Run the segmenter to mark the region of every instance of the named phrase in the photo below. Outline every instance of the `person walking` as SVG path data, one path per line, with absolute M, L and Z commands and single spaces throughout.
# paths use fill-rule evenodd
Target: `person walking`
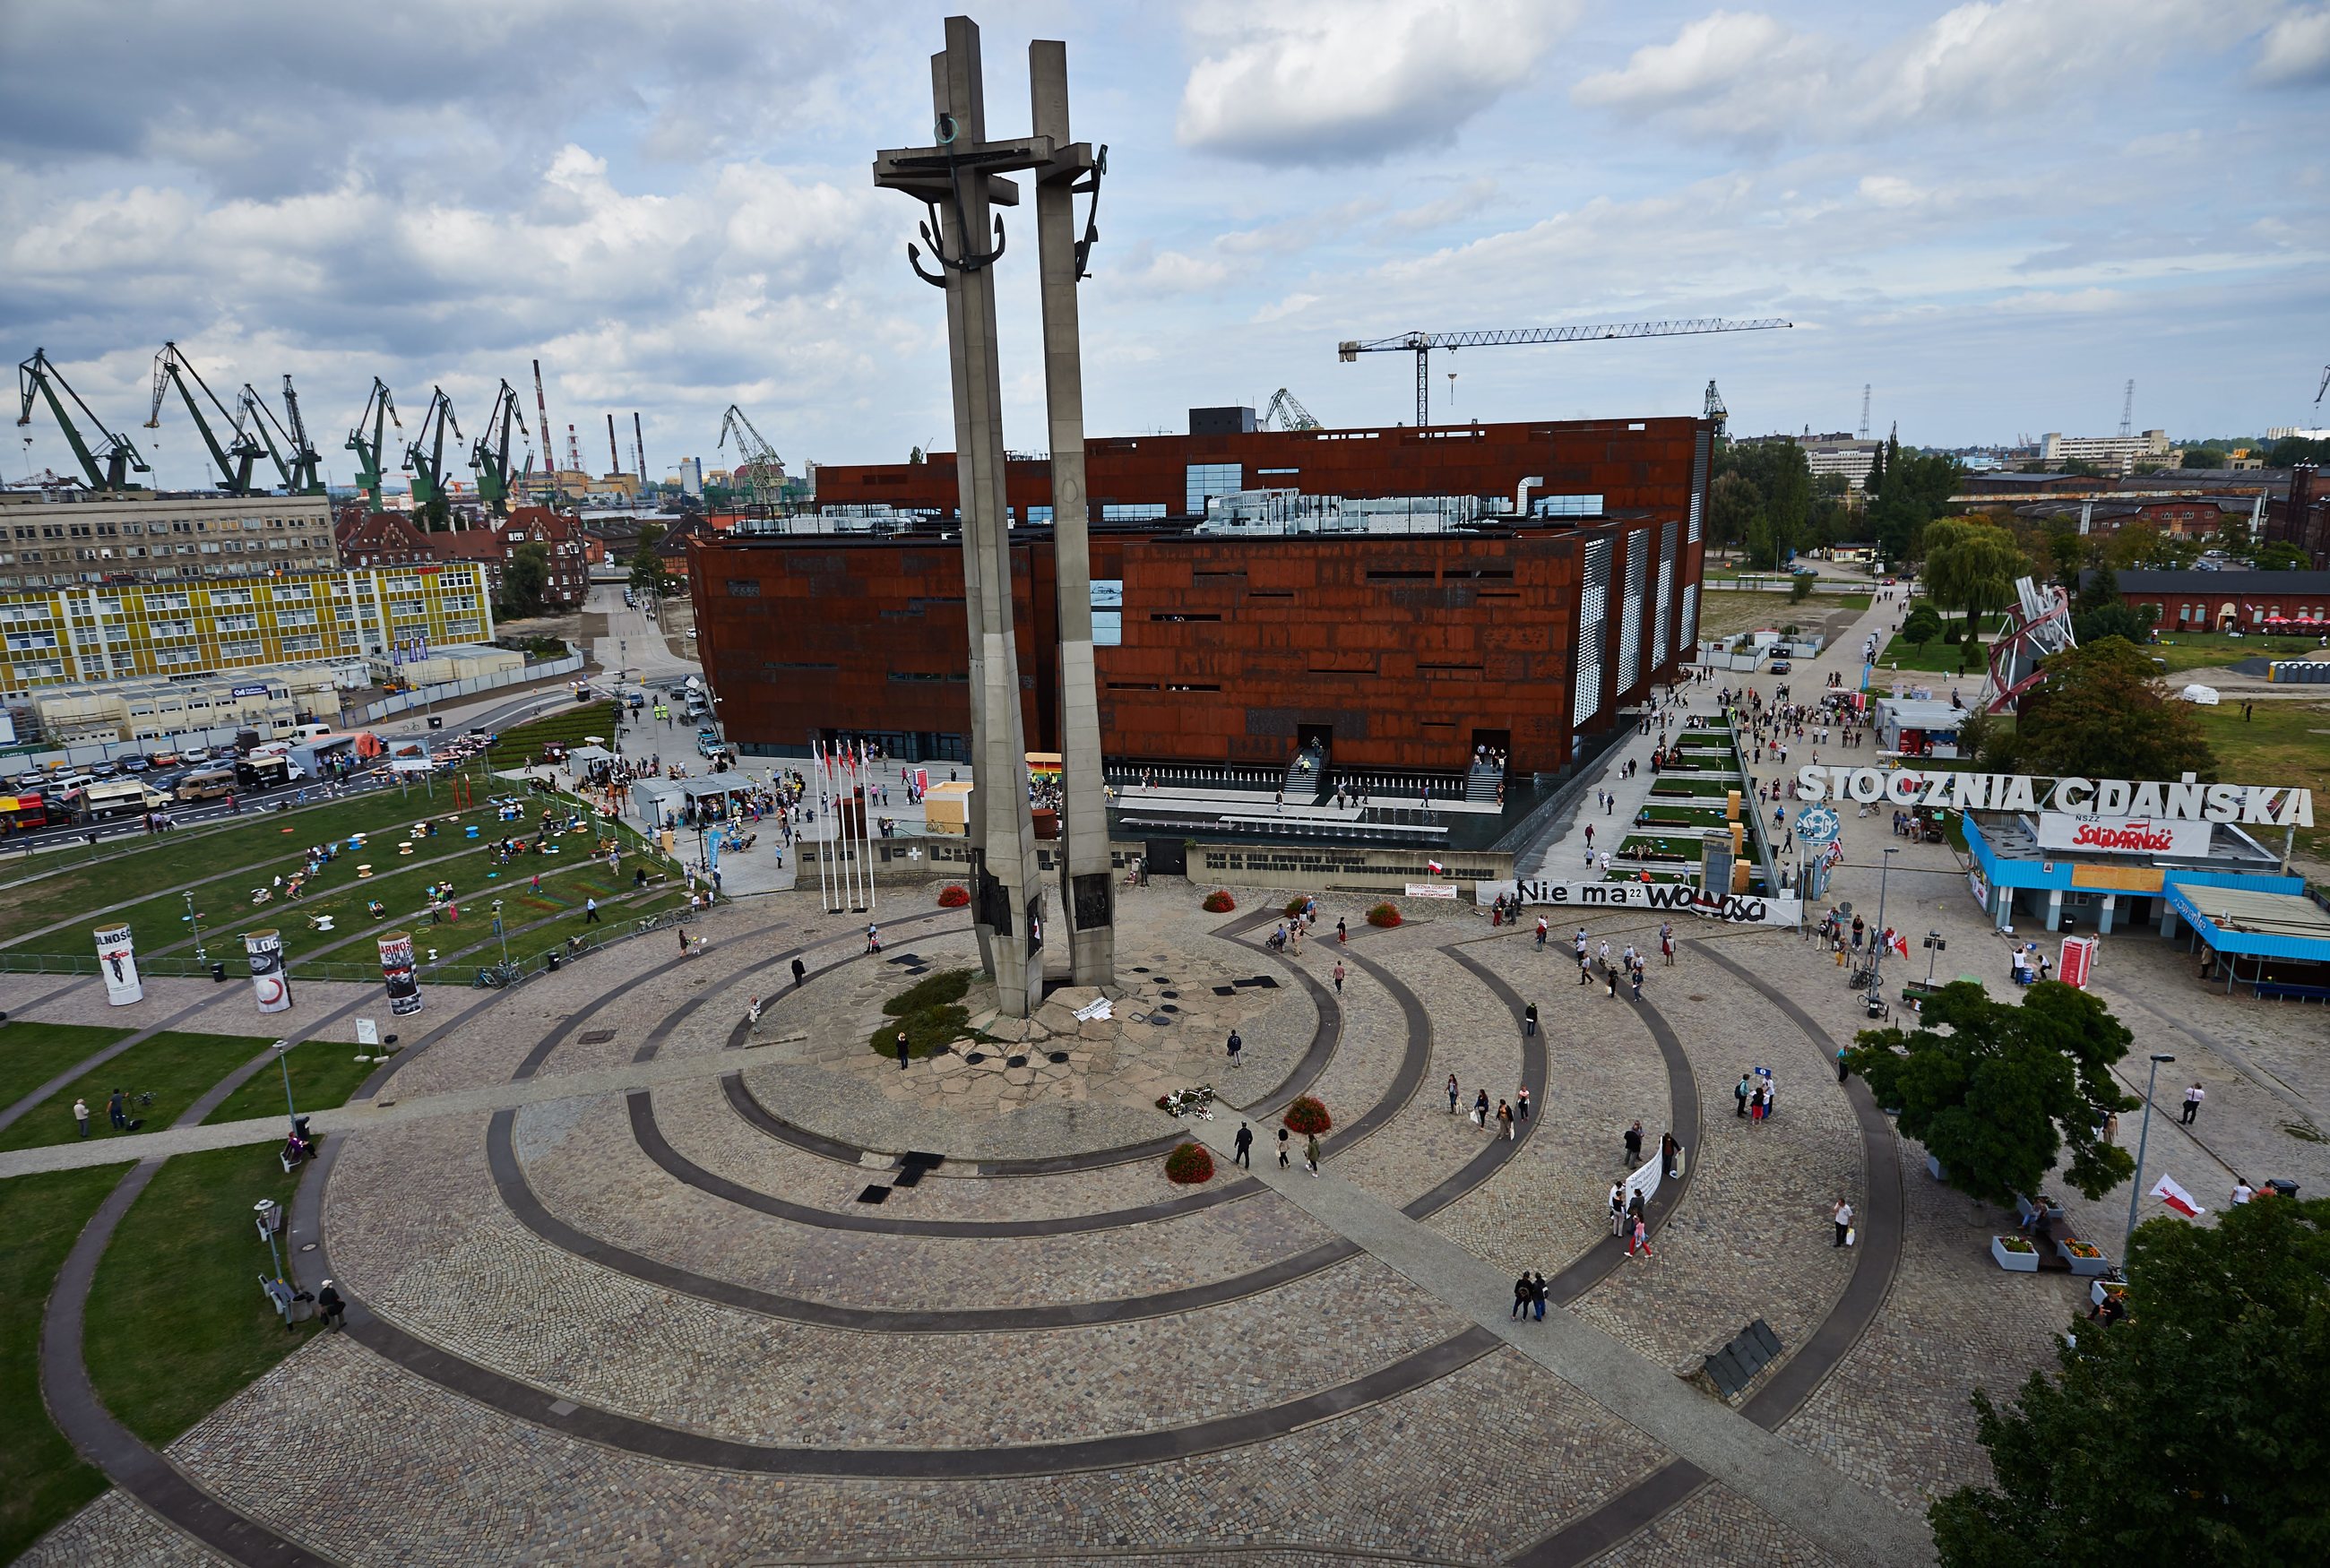
M 1613 1237 L 1622 1235 L 1624 1230 L 1625 1206 L 1625 1190 L 1622 1183 L 1614 1180 L 1606 1196 Z
M 1348 944 L 1348 930 L 1346 922 L 1343 918 L 1339 917 L 1336 925 L 1337 940 L 1340 944 Z
M 1846 1082 L 1849 1074 L 1848 1063 L 1848 1048 L 1840 1046 L 1835 1054 L 1838 1083 Z
M 1516 1103 L 1516 1112 L 1518 1119 L 1524 1122 L 1529 1119 L 1530 1112 L 1530 1094 L 1527 1085 L 1523 1084 L 1517 1090 Z
M 1290 1164 L 1289 1152 L 1290 1133 L 1288 1129 L 1282 1126 L 1277 1131 L 1278 1158 L 1277 1162 L 1280 1169 L 1288 1168 Z
M 1510 1141 L 1514 1138 L 1516 1119 L 1510 1102 L 1500 1099 L 1496 1114 L 1500 1130 L 1504 1139 Z
M 1736 1114 L 1740 1119 L 1747 1119 L 1748 1103 L 1752 1094 L 1751 1075 L 1744 1070 L 1738 1082 L 1735 1087 Z
M 1547 1283 L 1540 1270 L 1532 1274 L 1532 1300 L 1534 1308 L 1534 1320 L 1541 1322 L 1544 1318 L 1549 1292 Z
M 1582 944 L 1577 950 L 1578 978 L 1578 985 L 1582 987 L 1590 985 L 1592 974 L 1592 959 Z
M 1320 1174 L 1321 1147 L 1317 1135 L 1313 1132 L 1306 1138 L 1305 1153 L 1306 1166 L 1315 1179 Z
M 586 897 L 585 909 L 585 924 L 599 923 L 601 919 L 595 897 Z
M 690 949 L 688 940 L 684 926 L 677 928 L 679 951 L 679 956 L 684 959 L 689 956 Z
M 117 1087 L 110 1094 L 108 1103 L 109 1120 L 115 1130 L 128 1130 L 128 1120 L 125 1092 Z
M 895 1036 L 895 1044 L 899 1067 L 903 1071 L 907 1069 L 910 1063 L 911 1044 L 908 1033 L 902 1028 Z
M 1536 920 L 1535 931 L 1535 947 L 1540 951 L 1546 947 L 1549 936 L 1549 923 L 1546 918 L 1541 915 Z
M 1638 959 L 1631 969 L 1629 976 L 1632 999 L 1639 1003 L 1643 998 L 1643 987 L 1645 977 L 1645 970 L 1643 961 Z
M 1340 996 L 1342 991 L 1346 970 L 1344 965 L 1339 960 L 1334 967 L 1332 976 L 1336 993 Z
M 90 1113 L 84 1099 L 77 1098 L 72 1106 L 72 1114 L 77 1123 L 80 1138 L 86 1139 L 89 1135 Z
M 1852 1233 L 1854 1213 L 1851 1204 L 1841 1196 L 1833 1205 L 1832 1217 L 1834 1230 L 1833 1248 L 1841 1249 L 1848 1245 Z
M 880 953 L 881 949 L 881 941 L 878 925 L 869 921 L 867 930 L 867 945 L 864 952 L 869 954 Z
M 2189 1126 L 2194 1122 L 2198 1111 L 2206 1097 L 2204 1089 L 2196 1080 L 2184 1092 L 2180 1125 Z
M 1626 1131 L 1624 1138 L 1625 1158 L 1630 1167 L 1637 1166 L 1641 1163 L 1641 1152 L 1644 1135 L 1642 1122 L 1636 1119 Z
M 1229 1065 L 1234 1071 L 1242 1067 L 1243 1040 L 1234 1026 L 1228 1035 L 1226 1045 Z
M 1672 967 L 1674 963 L 1674 941 L 1672 922 L 1662 922 L 1659 933 L 1660 945 L 1664 962 L 1667 967 Z
M 1605 958 L 1604 961 L 1607 986 L 1606 995 L 1609 999 L 1615 999 L 1619 976 L 1619 968 Z
M 805 982 L 806 969 L 802 959 L 797 956 L 791 961 L 791 966 L 794 987 L 798 988 Z
M 1234 1139 L 1235 1147 L 1234 1162 L 1251 1169 L 1250 1149 L 1254 1136 L 1249 1125 L 1242 1121 Z
M 1674 1179 L 1678 1177 L 1677 1162 L 1681 1151 L 1681 1147 L 1671 1131 L 1662 1133 L 1661 1147 L 1662 1176 L 1666 1179 Z
M 1516 1278 L 1513 1288 L 1513 1302 L 1510 1318 L 1528 1320 L 1533 1296 L 1533 1286 L 1529 1273 L 1524 1271 Z
M 1537 1003 L 1531 1002 L 1526 1006 L 1524 1012 L 1523 1025 L 1523 1034 L 1525 1038 L 1532 1038 L 1537 1034 L 1539 1024 L 1539 1010 Z
M 1471 1119 L 1484 1130 L 1487 1129 L 1490 1111 L 1489 1100 L 1484 1087 L 1476 1090 L 1476 1095 Z
M 1627 1254 L 1630 1260 L 1637 1255 L 1648 1260 L 1652 1255 L 1645 1221 L 1642 1214 L 1636 1213 L 1632 1215 L 1632 1223 L 1627 1249 Z

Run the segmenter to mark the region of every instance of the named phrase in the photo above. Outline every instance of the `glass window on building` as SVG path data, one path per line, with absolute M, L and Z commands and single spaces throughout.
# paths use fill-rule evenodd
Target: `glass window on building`
M 1090 581 L 1090 602 L 1093 622 L 1093 640 L 1095 647 L 1114 647 L 1122 645 L 1122 580 L 1094 580 Z
M 1204 515 L 1208 500 L 1216 496 L 1234 495 L 1243 488 L 1241 464 L 1189 464 L 1186 469 L 1185 513 L 1190 515 Z

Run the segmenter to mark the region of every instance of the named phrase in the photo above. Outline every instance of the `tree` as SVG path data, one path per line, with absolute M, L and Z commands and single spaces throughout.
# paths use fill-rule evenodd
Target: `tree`
M 667 533 L 662 525 L 650 523 L 642 527 L 639 544 L 632 558 L 630 583 L 635 590 L 660 594 L 664 577 L 657 548 Z
M 1953 981 L 1925 1003 L 1917 1031 L 1864 1030 L 1846 1065 L 1865 1079 L 1880 1106 L 1899 1108 L 1899 1130 L 1919 1140 L 1943 1166 L 1947 1184 L 1981 1200 L 2007 1207 L 2017 1194 L 2036 1194 L 2067 1143 L 2071 1154 L 2062 1179 L 2093 1200 L 2133 1175 L 2132 1156 L 2099 1136 L 2105 1113 L 2134 1108 L 2140 1102 L 2120 1091 L 2108 1069 L 2126 1053 L 2134 1037 L 2091 993 L 2051 980 L 2031 986 L 2015 1004 L 1991 999 L 1977 982 Z
M 1736 473 L 1724 473 L 1711 484 L 1709 508 L 1709 531 L 1712 541 L 1720 548 L 1737 549 L 1744 543 L 1763 505 L 1763 496 L 1753 482 Z
M 2051 529 L 2048 539 L 2049 553 L 2054 563 L 2056 582 L 2068 588 L 2075 588 L 2088 554 L 2085 540 L 2070 527 Z
M 2150 604 L 2138 609 L 2117 600 L 2073 617 L 2074 636 L 2079 644 L 2097 642 L 2107 638 L 2118 638 L 2132 644 L 2145 645 L 2150 642 L 2152 626 L 2157 615 L 2157 607 Z
M 1995 1487 L 1966 1487 L 1936 1501 L 1927 1512 L 1944 1568 L 1996 1568 L 2036 1563 L 2075 1568 L 2293 1563 L 2330 1560 L 2330 1202 L 2262 1198 L 2224 1210 L 2212 1228 L 2162 1216 L 2136 1229 L 2126 1261 L 2132 1317 L 2107 1328 L 2080 1323 L 2057 1346 L 2054 1374 L 2034 1373 L 2004 1410 L 1976 1391 L 1977 1431 L 1998 1478 Z
M 2067 477 L 2103 477 L 2103 472 L 2097 465 L 2086 459 L 2073 458 L 2064 463 L 2061 472 Z M 2039 469 L 2031 471 L 2045 471 L 2042 465 Z
M 2180 460 L 2179 468 L 2189 470 L 2226 468 L 2231 459 L 2226 452 L 2209 447 L 2199 447 L 2184 449 Z
M 505 566 L 501 578 L 505 613 L 522 619 L 542 613 L 549 575 L 550 557 L 545 544 L 530 541 L 518 546 Z
M 2250 563 L 2256 571 L 2306 571 L 2311 568 L 2311 558 L 2297 547 L 2285 541 L 2269 541 L 2256 547 L 2250 557 Z
M 2103 551 L 2106 561 L 2119 570 L 2142 569 L 2181 571 L 2189 569 L 2202 553 L 2199 542 L 2166 534 L 2151 523 L 2140 521 L 2126 524 L 2112 535 Z
M 1916 601 L 1903 622 L 1899 635 L 1915 647 L 1920 649 L 1942 635 L 1944 628 L 1941 618 L 1930 600 L 1922 599 Z
M 2014 580 L 2029 571 L 2029 562 L 2009 534 L 1984 517 L 1966 516 L 1938 519 L 1926 527 L 1925 573 L 1927 587 L 1938 601 L 1964 609 L 1967 654 L 1961 658 L 1961 668 L 1979 646 L 1978 625 L 1982 614 L 2003 607 L 2013 593 Z
M 444 495 L 432 495 L 418 507 L 415 516 L 416 524 L 424 532 L 447 532 L 452 528 L 452 516 L 450 500 Z
M 2190 704 L 2169 696 L 2148 656 L 2125 638 L 2107 637 L 2049 657 L 2042 666 L 2046 678 L 2029 701 L 2017 726 L 2023 765 L 2033 773 L 2140 780 L 2173 780 L 2190 771 L 2204 782 L 2217 779 L 2217 762 Z
M 2274 468 L 2287 468 L 2301 463 L 2310 463 L 2319 466 L 2330 466 L 2330 439 L 2285 437 L 2276 441 L 2267 453 L 2265 458 L 2266 466 Z
M 1792 439 L 1767 439 L 1727 446 L 1720 465 L 1725 472 L 1749 481 L 1761 502 L 1757 513 L 1748 518 L 1744 536 L 1750 560 L 1773 571 L 1784 567 L 1789 553 L 1804 540 L 1813 493 L 1809 463 L 1804 449 Z

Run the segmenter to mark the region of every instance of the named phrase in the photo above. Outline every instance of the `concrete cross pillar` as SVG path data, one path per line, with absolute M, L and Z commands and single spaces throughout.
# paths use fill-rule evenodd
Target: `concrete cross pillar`
M 1028 796 L 1025 734 L 1014 632 L 993 263 L 1004 245 L 999 231 L 990 235 L 992 203 L 1015 204 L 1017 191 L 1001 174 L 1047 163 L 1053 149 L 1042 138 L 990 144 L 986 137 L 979 31 L 967 16 L 945 20 L 946 50 L 932 58 L 936 146 L 883 152 L 875 162 L 876 185 L 905 190 L 924 201 L 939 222 L 927 234 L 943 276 L 915 270 L 945 288 L 957 436 L 957 463 L 968 623 L 973 753 L 973 913 L 1004 1016 L 1026 1016 L 1042 999 L 1046 909 Z
M 1074 189 L 1087 174 L 1098 178 L 1089 146 L 1071 141 L 1065 43 L 1037 40 L 1028 48 L 1033 133 L 1053 142 L 1053 163 L 1037 173 L 1035 194 L 1052 476 L 1052 506 L 1059 634 L 1062 902 L 1075 980 L 1080 986 L 1113 984 L 1113 887 L 1094 648 L 1077 286 L 1082 269 L 1073 210 Z

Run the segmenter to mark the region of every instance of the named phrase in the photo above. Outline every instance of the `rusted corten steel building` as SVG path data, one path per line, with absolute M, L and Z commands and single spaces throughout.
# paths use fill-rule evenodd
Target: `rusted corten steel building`
M 1103 748 L 1112 760 L 1283 766 L 1300 743 L 1324 739 L 1338 767 L 1458 770 L 1479 743 L 1508 750 L 1516 772 L 1551 771 L 1690 656 L 1695 636 L 1712 426 L 1697 418 L 1298 432 L 1244 431 L 1091 440 L 1092 555 Z M 797 754 L 817 737 L 870 737 L 902 760 L 956 760 L 968 755 L 967 643 L 952 457 L 921 463 L 819 469 L 820 506 L 883 505 L 918 515 L 899 534 L 736 534 L 692 541 L 690 577 L 703 658 L 730 740 L 750 753 Z M 1030 749 L 1056 751 L 1057 635 L 1046 462 L 1011 464 L 1015 623 Z M 1353 501 L 1410 497 L 1476 498 L 1477 520 L 1444 528 L 1431 515 L 1414 532 L 1356 531 L 1348 506 L 1340 527 L 1201 525 L 1207 498 L 1262 490 Z

